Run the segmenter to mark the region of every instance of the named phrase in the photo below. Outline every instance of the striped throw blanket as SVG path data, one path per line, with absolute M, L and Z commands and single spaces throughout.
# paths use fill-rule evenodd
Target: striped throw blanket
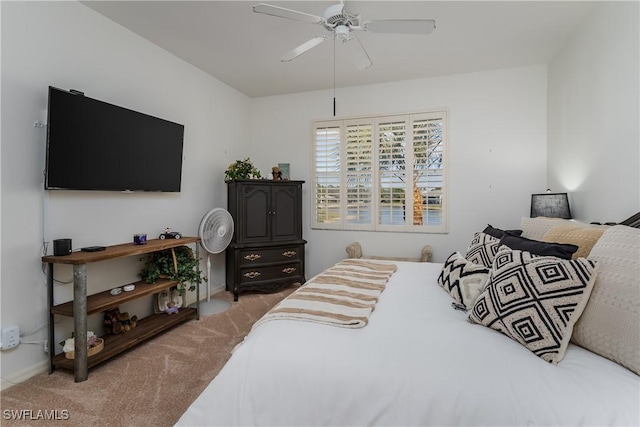
M 297 290 L 274 307 L 257 322 L 254 327 L 266 322 L 279 319 L 307 321 L 348 328 L 361 328 L 367 325 L 370 314 L 374 309 L 379 297 L 391 275 L 396 271 L 396 265 L 389 262 L 354 259 L 347 259 L 338 263 L 307 282 Z

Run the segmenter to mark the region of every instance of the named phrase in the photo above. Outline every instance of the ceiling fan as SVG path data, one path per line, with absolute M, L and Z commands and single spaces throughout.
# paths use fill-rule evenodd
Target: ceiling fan
M 302 44 L 285 54 L 281 60 L 285 62 L 289 62 L 302 54 L 319 45 L 326 40 L 333 36 L 351 49 L 356 68 L 363 70 L 370 67 L 373 63 L 359 39 L 352 33 L 356 31 L 365 31 L 373 33 L 384 33 L 428 35 L 435 29 L 435 21 L 428 19 L 389 19 L 362 21 L 360 15 L 349 12 L 345 8 L 345 2 L 327 7 L 322 17 L 294 10 L 268 4 L 260 3 L 253 6 L 253 12 L 320 25 L 330 32 L 326 36 L 315 37 Z

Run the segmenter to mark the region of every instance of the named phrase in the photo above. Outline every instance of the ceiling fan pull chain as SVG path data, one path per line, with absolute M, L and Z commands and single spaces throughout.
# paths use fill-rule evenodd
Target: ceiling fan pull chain
M 336 90 L 336 57 L 335 53 L 336 45 L 336 40 L 334 36 L 333 41 L 333 115 L 335 118 L 336 114 L 336 98 L 335 94 Z

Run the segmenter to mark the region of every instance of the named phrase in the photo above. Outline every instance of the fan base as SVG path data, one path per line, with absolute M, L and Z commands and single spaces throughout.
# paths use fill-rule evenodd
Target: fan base
M 227 301 L 219 299 L 211 299 L 208 301 L 201 301 L 199 304 L 199 315 L 204 316 L 212 315 L 221 313 L 227 310 L 231 305 L 231 303 Z

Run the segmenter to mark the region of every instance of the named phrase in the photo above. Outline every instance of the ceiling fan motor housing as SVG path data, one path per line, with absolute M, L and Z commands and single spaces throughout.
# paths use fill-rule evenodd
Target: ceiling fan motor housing
M 336 29 L 340 26 L 345 26 L 348 30 L 352 26 L 358 26 L 357 17 L 354 15 L 350 14 L 344 10 L 344 4 L 337 4 L 331 6 L 326 9 L 323 16 L 325 21 L 324 25 L 329 29 Z

